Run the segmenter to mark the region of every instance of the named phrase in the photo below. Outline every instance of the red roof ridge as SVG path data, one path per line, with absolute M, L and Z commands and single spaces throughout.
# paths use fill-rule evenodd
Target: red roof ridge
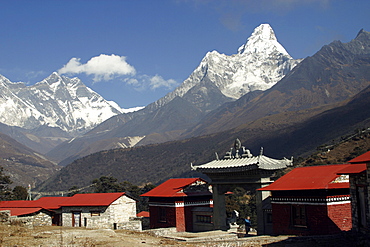
M 89 205 L 94 206 L 107 206 L 109 205 L 120 197 L 127 194 L 125 192 L 114 192 L 110 193 L 94 193 L 80 194 L 76 194 L 71 197 L 43 197 L 37 200 L 31 201 L 25 200 L 3 201 L 0 202 L 0 208 L 11 208 L 15 209 L 26 208 L 42 208 L 48 210 L 53 209 L 57 209 L 63 206 L 85 206 Z
M 367 152 L 349 161 L 349 163 L 365 163 L 370 162 L 370 151 Z
M 349 188 L 349 184 L 347 181 L 332 183 L 336 178 L 340 177 L 339 172 L 345 168 L 352 166 L 352 164 L 337 164 L 335 165 L 309 166 L 296 168 L 291 171 L 280 178 L 271 184 L 258 190 L 268 191 L 289 190 L 301 190 L 324 189 Z
M 204 179 L 200 178 L 172 178 L 159 185 L 153 189 L 141 195 L 141 196 L 154 197 L 170 197 L 186 196 L 188 195 L 183 192 L 181 190 L 197 181 L 201 181 L 205 183 L 207 183 Z

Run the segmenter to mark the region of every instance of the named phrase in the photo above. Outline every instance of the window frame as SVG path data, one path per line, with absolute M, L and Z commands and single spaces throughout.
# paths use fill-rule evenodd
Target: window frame
M 158 210 L 158 221 L 162 223 L 166 223 L 167 221 L 167 212 L 166 207 L 159 207 Z
M 196 218 L 196 223 L 202 223 L 211 224 L 213 223 L 212 216 L 213 215 L 198 215 L 197 213 Z
M 303 228 L 307 228 L 307 220 L 306 205 L 294 204 L 292 205 L 291 206 L 291 223 L 293 227 Z
M 96 210 L 92 211 L 90 211 L 90 215 L 91 217 L 95 217 L 100 216 L 101 212 Z

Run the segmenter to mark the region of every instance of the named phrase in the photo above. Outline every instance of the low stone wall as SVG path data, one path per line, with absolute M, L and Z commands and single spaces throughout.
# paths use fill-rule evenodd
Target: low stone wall
M 10 210 L 3 210 L 5 211 L 0 211 L 0 223 L 9 223 L 10 219 Z
M 32 218 L 32 222 L 33 226 L 51 226 L 52 224 L 52 217 L 49 215 L 43 212 L 41 212 L 29 218 Z
M 31 217 L 23 217 L 11 216 L 9 220 L 9 224 L 14 225 L 20 225 L 32 228 L 34 226 L 33 223 L 33 218 Z
M 154 229 L 146 230 L 146 232 L 149 232 L 157 236 L 163 236 L 168 235 L 172 233 L 176 233 L 177 232 L 176 227 L 171 227 L 169 228 L 158 228 Z
M 148 217 L 140 217 L 140 219 L 142 223 L 142 228 L 143 230 L 147 230 L 150 229 L 150 218 Z
M 37 226 L 50 226 L 52 225 L 52 221 L 51 216 L 43 212 L 37 213 L 36 215 L 23 217 L 13 216 L 9 215 L 11 214 L 9 210 L 4 210 L 6 211 L 0 211 L 0 223 L 6 224 L 21 225 L 30 227 Z
M 92 217 L 84 217 L 83 219 L 82 226 L 85 226 L 86 228 L 99 229 L 105 228 L 109 229 L 113 227 L 109 224 L 109 217 L 107 216 L 94 216 Z
M 142 223 L 140 218 L 133 218 L 129 220 L 131 221 L 119 223 L 117 225 L 117 229 L 121 229 L 137 231 L 142 231 Z

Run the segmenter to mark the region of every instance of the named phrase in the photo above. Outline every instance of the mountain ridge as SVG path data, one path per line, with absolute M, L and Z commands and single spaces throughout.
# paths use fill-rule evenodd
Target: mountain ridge
M 9 176 L 12 182 L 13 182 L 12 187 L 18 185 L 26 187 L 30 184 L 34 187 L 34 186 L 43 182 L 47 179 L 53 174 L 60 170 L 60 166 L 58 166 L 50 161 L 45 157 L 39 153 L 38 153 L 23 145 L 7 135 L 0 133 L 0 166 L 4 168 L 4 174 Z
M 165 96 L 149 105 L 148 108 L 155 109 L 166 104 L 176 96 L 182 96 L 207 76 L 221 91 L 225 96 L 234 99 L 239 98 L 247 92 L 257 90 L 265 90 L 273 85 L 283 77 L 288 72 L 301 61 L 301 59 L 295 60 L 290 56 L 278 41 L 273 30 L 269 24 L 262 24 L 255 28 L 251 35 L 243 45 L 238 49 L 238 53 L 230 56 L 220 53 L 215 50 L 206 53 L 201 62 L 191 75 L 177 88 Z M 267 66 L 275 66 L 272 71 L 266 70 Z M 220 76 L 219 71 L 225 71 Z M 237 63 L 238 66 L 232 65 Z
M 121 121 L 121 116 L 116 116 L 97 127 L 102 131 L 107 123 L 105 135 L 98 134 L 92 139 L 93 131 L 84 136 L 78 138 L 68 145 L 59 146 L 47 154 L 54 160 L 58 160 L 54 153 L 62 148 L 73 150 L 72 146 L 78 147 L 77 142 L 82 143 L 84 138 L 87 143 L 83 146 L 97 146 L 97 142 L 115 137 L 144 136 L 151 136 L 147 139 L 144 139 L 137 144 L 162 142 L 165 136 L 170 140 L 178 137 L 180 133 L 191 127 L 203 117 L 225 103 L 234 101 L 247 91 L 260 91 L 272 86 L 301 61 L 294 60 L 277 41 L 276 37 L 270 25 L 264 24 L 257 27 L 244 45 L 243 53 L 240 48 L 238 53 L 230 56 L 213 51 L 207 53 L 199 65 L 189 77 L 177 88 L 160 99 L 141 110 L 129 115 L 126 121 Z M 193 114 L 184 115 L 182 109 L 192 109 Z M 176 116 L 163 113 L 164 109 L 170 109 Z M 156 133 L 164 135 L 156 141 L 154 137 Z M 179 98 L 183 99 L 183 105 L 179 104 Z M 114 128 L 111 124 L 117 119 Z M 83 152 L 84 156 L 90 152 Z M 159 115 L 164 117 L 158 119 Z M 70 155 L 75 155 L 78 151 Z M 118 143 L 114 144 L 118 147 Z
M 80 79 L 61 76 L 54 71 L 50 76 L 39 82 L 31 86 L 27 86 L 22 83 L 13 83 L 3 76 L 0 77 L 2 92 L 0 99 L 1 111 L 2 116 L 0 122 L 12 126 L 16 126 L 28 129 L 32 129 L 44 125 L 51 127 L 57 127 L 66 132 L 75 133 L 82 133 L 94 127 L 103 121 L 117 114 L 123 113 L 123 110 L 113 103 L 105 100 L 98 94 L 84 85 Z
M 215 132 L 215 130 L 226 130 L 237 126 L 245 122 L 253 121 L 259 118 L 269 115 L 287 111 L 295 111 L 323 105 L 328 105 L 345 100 L 355 95 L 369 85 L 370 77 L 370 72 L 369 68 L 370 60 L 370 32 L 363 31 L 353 40 L 347 43 L 343 43 L 339 41 L 335 41 L 330 44 L 323 47 L 311 57 L 307 57 L 288 74 L 274 86 L 255 97 L 251 100 L 245 101 L 244 97 L 251 97 L 247 94 L 237 101 L 228 104 L 207 115 L 199 124 L 188 130 L 184 133 L 183 138 L 187 138 L 201 134 L 209 134 Z M 229 122 L 230 111 L 233 112 L 233 121 Z
M 339 142 L 343 136 L 348 136 L 358 129 L 367 129 L 370 125 L 370 86 L 353 97 L 325 109 L 318 109 L 319 114 L 310 111 L 315 109 L 300 110 L 303 115 L 312 114 L 302 121 L 298 117 L 295 124 L 287 125 L 283 122 L 278 127 L 271 119 L 289 114 L 294 117 L 295 112 L 282 113 L 265 117 L 257 121 L 246 124 L 237 128 L 205 136 L 194 137 L 189 139 L 142 146 L 126 149 L 117 149 L 95 153 L 76 160 L 64 168 L 39 187 L 42 190 L 50 190 L 62 186 L 67 187 L 73 185 L 84 187 L 89 184 L 95 176 L 113 176 L 122 181 L 128 181 L 135 184 L 144 184 L 149 182 L 157 184 L 171 177 L 183 177 L 204 176 L 191 170 L 190 164 L 201 164 L 215 159 L 215 152 L 221 155 L 228 151 L 236 137 L 239 138 L 245 146 L 254 154 L 258 154 L 261 147 L 263 147 L 265 155 L 275 158 L 292 157 L 306 157 L 316 151 L 318 146 L 328 143 Z M 89 175 L 85 178 L 80 177 L 82 172 Z

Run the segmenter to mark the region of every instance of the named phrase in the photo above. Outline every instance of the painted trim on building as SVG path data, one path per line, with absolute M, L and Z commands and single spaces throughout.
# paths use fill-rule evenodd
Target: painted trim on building
M 193 202 L 184 202 L 166 203 L 149 203 L 149 206 L 153 206 L 168 207 L 175 207 L 175 208 L 191 206 L 204 206 L 213 205 L 213 200 L 209 201 L 205 201 Z
M 315 205 L 337 205 L 342 204 L 351 203 L 350 197 L 348 196 L 342 196 L 344 197 L 339 197 L 319 198 L 271 198 L 271 203 L 276 204 L 296 204 Z

